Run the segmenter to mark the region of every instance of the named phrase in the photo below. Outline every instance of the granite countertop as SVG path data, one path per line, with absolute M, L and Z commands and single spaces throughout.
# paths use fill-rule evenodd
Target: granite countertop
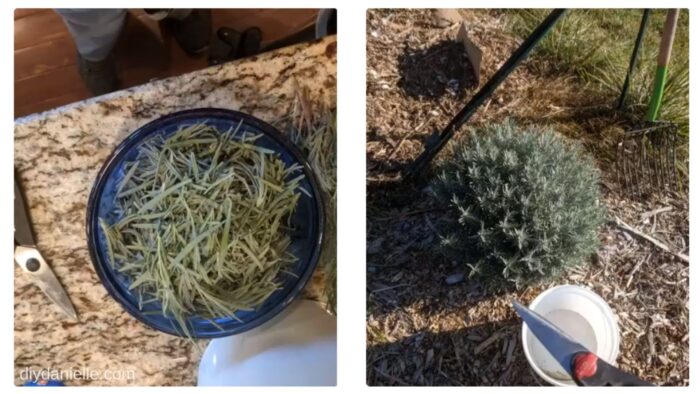
M 22 384 L 28 371 L 48 370 L 52 372 L 95 374 L 91 377 L 65 381 L 69 385 L 195 385 L 200 353 L 192 342 L 150 329 L 129 315 L 108 294 L 96 275 L 88 253 L 84 225 L 88 195 L 102 162 L 127 135 L 151 120 L 175 111 L 201 107 L 218 107 L 242 111 L 272 123 L 284 117 L 292 105 L 297 85 L 305 89 L 311 101 L 334 107 L 336 90 L 336 37 L 328 37 L 319 41 L 290 47 L 249 58 L 150 83 L 15 120 L 15 166 L 23 187 L 40 250 L 69 294 L 81 321 L 73 323 L 15 266 L 14 320 L 15 334 L 15 384 Z M 305 296 L 314 298 L 312 283 Z

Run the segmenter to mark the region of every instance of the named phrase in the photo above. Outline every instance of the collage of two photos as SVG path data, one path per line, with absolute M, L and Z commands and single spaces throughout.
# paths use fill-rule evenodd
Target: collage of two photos
M 330 9 L 16 9 L 15 14 L 14 240 L 14 384 L 20 386 L 336 386 L 336 30 L 337 12 Z
M 690 115 L 690 9 L 370 8 L 357 4 L 335 8 L 14 9 L 14 217 L 13 382 L 15 386 L 318 386 L 367 390 L 386 386 L 690 386 Z M 365 183 L 365 202 L 345 194 L 354 174 Z M 367 63 L 348 67 L 363 57 L 350 52 L 352 40 L 362 41 Z M 356 166 L 341 166 L 341 186 L 338 190 L 338 150 Z M 360 363 L 342 351 L 366 344 Z M 345 142 L 365 140 L 361 150 L 336 144 L 339 132 Z M 354 217 L 337 222 L 337 201 Z M 351 244 L 358 257 L 336 252 Z M 352 313 L 358 301 L 364 314 Z M 343 12 L 359 5 L 362 13 Z M 364 218 L 367 227 L 352 230 Z

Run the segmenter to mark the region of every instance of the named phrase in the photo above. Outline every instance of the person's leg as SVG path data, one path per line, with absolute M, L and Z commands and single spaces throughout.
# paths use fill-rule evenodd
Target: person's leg
M 78 51 L 82 57 L 90 61 L 96 62 L 106 59 L 111 52 L 121 32 L 126 16 L 126 10 L 122 9 L 58 9 L 57 11 L 62 17 L 69 31 L 73 38 Z
M 78 62 L 80 75 L 92 93 L 97 95 L 106 93 L 117 89 L 118 83 L 116 63 L 111 53 L 124 25 L 127 10 L 121 9 L 60 9 L 55 11 L 61 15 L 75 43 L 78 53 Z
M 144 11 L 152 18 L 159 21 L 166 19 L 172 22 L 173 34 L 180 47 L 191 56 L 195 56 L 204 52 L 207 50 L 210 42 L 212 26 L 211 17 L 211 11 L 208 9 L 145 9 Z

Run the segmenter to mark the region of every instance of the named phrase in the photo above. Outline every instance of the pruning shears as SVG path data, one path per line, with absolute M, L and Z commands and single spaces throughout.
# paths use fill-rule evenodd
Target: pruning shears
M 14 258 L 17 265 L 23 270 L 24 274 L 29 276 L 34 284 L 40 288 L 52 302 L 56 304 L 67 316 L 78 322 L 78 317 L 74 308 L 65 290 L 50 267 L 43 258 L 36 245 L 26 205 L 17 179 L 15 179 L 14 192 L 14 224 L 15 228 L 14 237 L 15 241 Z
M 516 301 L 512 301 L 513 306 L 517 313 L 527 325 L 529 329 L 544 347 L 579 386 L 654 386 L 632 374 L 615 367 L 608 363 L 564 332 L 558 327 L 536 312 L 524 306 Z

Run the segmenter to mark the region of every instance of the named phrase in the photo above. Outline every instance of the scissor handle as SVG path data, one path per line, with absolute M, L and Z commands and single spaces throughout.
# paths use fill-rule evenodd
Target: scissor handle
M 35 242 L 27 208 L 25 204 L 22 192 L 19 183 L 18 175 L 15 173 L 14 188 L 14 222 L 15 230 L 14 234 L 15 244 L 26 246 L 34 246 Z
M 634 375 L 616 368 L 598 357 L 593 352 L 582 352 L 575 355 L 572 361 L 572 376 L 575 382 L 581 386 L 653 386 L 653 384 L 645 381 Z

